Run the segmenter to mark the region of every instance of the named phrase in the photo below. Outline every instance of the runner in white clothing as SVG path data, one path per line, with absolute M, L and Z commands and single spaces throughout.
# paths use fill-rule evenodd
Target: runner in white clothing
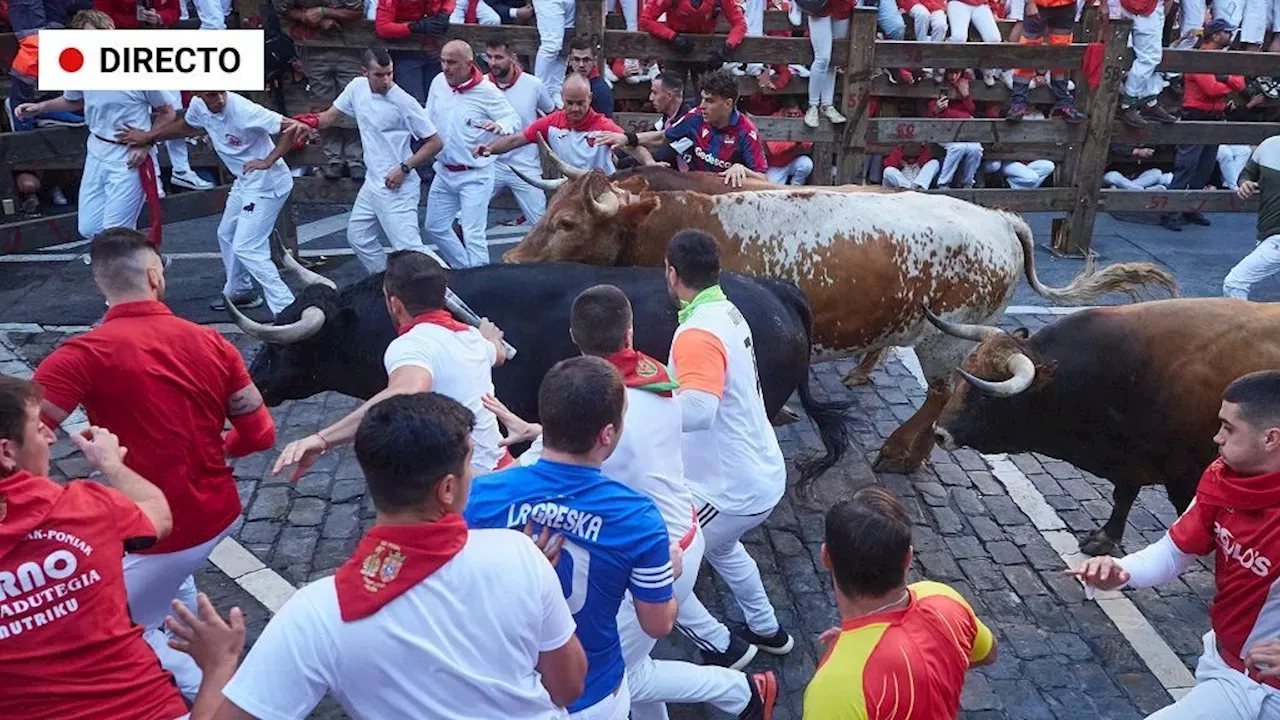
M 464 406 L 438 393 L 395 396 L 376 403 L 360 423 L 354 447 L 378 516 L 375 523 L 337 573 L 300 589 L 270 622 L 225 690 L 219 718 L 303 718 L 330 692 L 352 716 L 374 720 L 398 720 L 402 718 L 554 720 L 566 717 L 564 707 L 581 697 L 588 663 L 556 573 L 534 543 L 515 529 L 470 530 L 460 514 L 471 490 L 469 431 L 474 417 Z
M 233 301 L 253 295 L 253 279 L 261 285 L 269 308 L 274 315 L 293 303 L 294 296 L 282 279 L 271 258 L 269 239 L 279 214 L 293 187 L 293 178 L 282 157 L 298 139 L 305 137 L 307 127 L 259 105 L 236 93 L 224 92 L 198 92 L 192 99 L 186 112 L 173 122 L 147 131 L 132 129 L 119 133 L 116 138 L 132 145 L 148 145 L 160 140 L 180 139 L 206 132 L 221 160 L 236 179 L 229 194 L 218 230 L 218 238 L 226 275 L 223 295 Z M 280 136 L 274 143 L 270 138 L 274 133 Z
M 684 230 L 673 236 L 665 257 L 668 289 L 679 305 L 679 326 L 673 339 L 669 364 L 678 380 L 684 432 L 683 454 L 689 486 L 700 503 L 699 520 L 707 539 L 706 558 L 728 584 L 743 611 L 749 631 L 746 640 L 770 654 L 781 655 L 790 652 L 795 642 L 779 625 L 776 614 L 765 591 L 757 565 L 740 542 L 741 535 L 764 523 L 785 491 L 786 465 L 763 404 L 751 332 L 740 311 L 726 298 L 719 284 L 720 265 L 716 241 L 702 231 Z M 733 635 L 693 597 L 679 609 L 678 627 L 699 646 L 705 661 L 740 668 L 756 654 L 749 644 Z
M 274 465 L 273 474 L 295 463 L 294 479 L 299 478 L 323 454 L 333 446 L 352 442 L 362 419 L 371 407 L 389 396 L 437 391 L 465 405 L 475 416 L 472 438 L 476 472 L 484 474 L 512 463 L 512 456 L 500 445 L 502 439 L 494 413 L 483 407 L 482 398 L 494 392 L 491 370 L 505 361 L 501 330 L 483 318 L 479 330 L 455 320 L 445 308 L 447 272 L 430 256 L 411 251 L 396 251 L 389 256 L 383 286 L 388 312 L 400 335 L 386 349 L 384 357 L 389 385 L 338 422 L 286 446 Z
M 453 268 L 481 266 L 490 263 L 486 237 L 487 212 L 494 181 L 494 171 L 491 158 L 473 156 L 471 150 L 491 134 L 503 135 L 512 132 L 520 125 L 520 118 L 500 90 L 475 67 L 473 51 L 465 41 L 454 40 L 446 43 L 441 52 L 442 72 L 432 81 L 426 106 L 429 117 L 439 132 L 444 145 L 434 164 L 435 177 L 430 188 L 424 229 L 445 260 Z M 465 248 L 451 225 L 459 212 Z
M 354 78 L 334 102 L 332 107 L 313 117 L 317 128 L 329 128 L 344 115 L 355 119 L 358 124 L 367 174 L 351 211 L 347 232 L 348 241 L 361 263 L 371 275 L 386 268 L 386 254 L 377 233 L 380 226 L 394 250 L 411 250 L 432 254 L 423 243 L 418 227 L 418 212 L 421 181 L 415 169 L 429 162 L 442 148 L 441 138 L 424 110 L 408 93 L 393 82 L 394 67 L 390 56 L 384 49 L 372 49 L 365 52 L 366 76 Z M 415 154 L 410 147 L 410 140 L 426 140 Z
M 523 72 L 504 40 L 492 40 L 486 46 L 490 70 L 488 78 L 505 96 L 520 119 L 520 128 L 526 128 L 542 114 L 552 113 L 557 107 L 541 80 L 534 75 Z M 546 196 L 544 192 L 523 179 L 512 170 L 512 166 L 518 167 L 525 176 L 538 177 L 542 173 L 537 148 L 528 147 L 507 154 L 495 167 L 493 193 L 494 197 L 504 188 L 509 188 L 523 213 L 525 224 L 532 227 L 546 210 Z

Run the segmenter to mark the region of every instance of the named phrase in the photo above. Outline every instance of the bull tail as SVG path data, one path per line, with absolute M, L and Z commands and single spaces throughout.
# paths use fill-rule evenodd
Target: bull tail
M 814 480 L 833 467 L 844 457 L 849 445 L 849 420 L 847 414 L 852 405 L 852 401 L 820 401 L 814 398 L 810 388 L 811 380 L 806 368 L 805 378 L 799 385 L 797 391 L 802 407 L 817 429 L 824 448 L 824 454 L 797 460 L 796 467 L 799 473 L 799 487 L 808 487 Z M 770 284 L 780 298 L 795 309 L 804 327 L 807 347 L 812 347 L 814 318 L 808 300 L 798 288 L 788 283 L 776 282 Z
M 1133 300 L 1139 300 L 1139 291 L 1146 287 L 1161 287 L 1172 297 L 1178 297 L 1178 285 L 1172 274 L 1154 264 L 1141 262 L 1111 264 L 1098 271 L 1093 254 L 1087 258 L 1085 268 L 1065 286 L 1056 288 L 1043 285 L 1037 276 L 1032 230 L 1019 215 L 1005 212 L 1006 218 L 1022 246 L 1025 276 L 1032 289 L 1038 294 L 1055 303 L 1067 304 L 1089 302 L 1111 293 L 1123 293 Z

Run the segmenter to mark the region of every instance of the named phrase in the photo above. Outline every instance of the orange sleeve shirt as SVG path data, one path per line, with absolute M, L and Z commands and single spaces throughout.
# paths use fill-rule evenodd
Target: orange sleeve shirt
M 697 390 L 709 393 L 718 398 L 723 398 L 728 367 L 728 355 L 722 342 L 713 332 L 701 329 L 689 329 L 679 334 L 673 342 L 672 351 L 673 368 L 681 390 Z
M 906 608 L 847 621 L 818 668 L 805 693 L 803 720 L 950 720 L 958 714 L 961 693 L 970 663 L 986 659 L 994 644 L 994 637 L 956 590 L 937 582 L 921 582 L 908 586 L 912 601 Z

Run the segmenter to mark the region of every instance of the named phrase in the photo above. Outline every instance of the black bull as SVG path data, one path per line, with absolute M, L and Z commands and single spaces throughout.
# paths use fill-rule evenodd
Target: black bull
M 496 265 L 450 272 L 449 286 L 480 315 L 489 318 L 504 331 L 506 340 L 519 350 L 515 358 L 494 371 L 495 392 L 518 416 L 537 419 L 537 392 L 543 375 L 558 361 L 578 355 L 568 331 L 571 303 L 582 290 L 597 284 L 610 283 L 623 290 L 633 304 L 635 347 L 665 362 L 678 321 L 668 295 L 662 268 L 606 268 L 567 263 L 526 265 Z M 307 307 L 323 309 L 325 320 L 321 330 L 310 338 L 289 344 L 266 343 L 254 358 L 249 371 L 269 406 L 331 390 L 365 400 L 387 386 L 382 354 L 396 334 L 386 309 L 382 291 L 381 273 L 339 290 L 311 284 L 278 317 L 277 326 L 298 321 Z M 835 465 L 847 449 L 846 402 L 817 402 L 810 394 L 808 379 L 812 317 L 806 298 L 794 285 L 724 273 L 721 282 L 728 297 L 738 306 L 752 330 L 759 375 L 767 412 L 773 418 L 796 391 L 805 410 L 817 426 L 826 454 L 799 464 L 803 479 L 811 479 Z

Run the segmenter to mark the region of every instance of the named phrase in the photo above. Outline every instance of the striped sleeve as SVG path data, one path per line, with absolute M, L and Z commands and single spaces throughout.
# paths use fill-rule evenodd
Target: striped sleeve
M 651 603 L 664 603 L 673 597 L 674 574 L 670 554 L 670 543 L 664 520 L 651 499 L 645 498 L 647 506 L 636 519 L 638 523 L 637 553 L 634 557 L 630 575 L 629 588 L 636 601 Z

